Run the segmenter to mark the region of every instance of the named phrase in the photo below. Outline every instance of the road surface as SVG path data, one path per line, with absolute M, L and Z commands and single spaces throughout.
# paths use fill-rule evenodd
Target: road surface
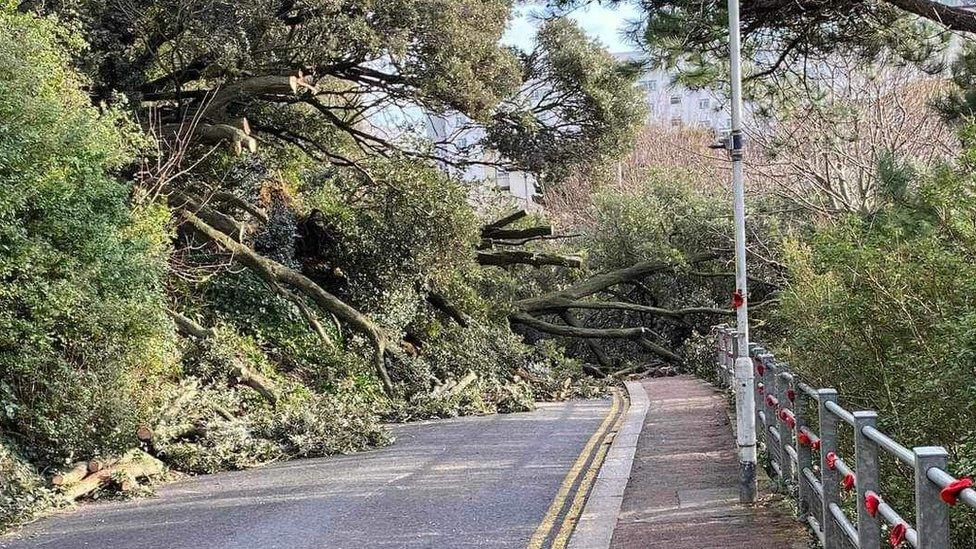
M 542 405 L 530 413 L 463 418 L 397 426 L 397 442 L 390 447 L 353 455 L 289 462 L 269 467 L 186 479 L 160 488 L 156 498 L 84 505 L 80 509 L 43 519 L 11 537 L 0 538 L 3 549 L 100 549 L 387 548 L 540 547 L 559 546 L 572 528 L 572 508 L 584 496 L 575 497 L 589 475 L 581 474 L 600 465 L 593 459 L 618 408 L 616 400 L 605 399 Z

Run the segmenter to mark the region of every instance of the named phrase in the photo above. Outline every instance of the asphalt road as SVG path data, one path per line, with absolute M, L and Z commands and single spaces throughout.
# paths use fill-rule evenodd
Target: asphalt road
M 353 455 L 290 462 L 264 468 L 192 478 L 160 487 L 157 498 L 92 504 L 33 523 L 13 537 L 0 538 L 0 547 L 7 549 L 46 548 L 149 549 L 207 548 L 222 549 L 261 548 L 399 548 L 526 547 L 591 436 L 599 430 L 610 409 L 609 399 L 544 405 L 530 413 L 441 420 L 396 427 L 397 442 L 391 447 Z

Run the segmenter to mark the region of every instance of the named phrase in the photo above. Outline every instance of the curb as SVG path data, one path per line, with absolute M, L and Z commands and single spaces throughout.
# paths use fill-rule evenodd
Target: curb
M 623 494 L 628 482 L 636 451 L 637 444 L 649 406 L 649 400 L 643 385 L 638 381 L 626 381 L 625 385 L 630 399 L 630 404 L 622 425 L 614 437 L 591 492 L 568 544 L 568 549 L 605 549 L 609 548 L 622 503 Z

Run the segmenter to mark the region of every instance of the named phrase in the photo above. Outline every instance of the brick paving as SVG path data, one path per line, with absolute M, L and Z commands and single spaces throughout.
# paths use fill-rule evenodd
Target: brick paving
M 799 549 L 808 547 L 809 536 L 792 517 L 788 506 L 777 497 L 767 497 L 755 505 L 740 505 L 737 500 L 738 466 L 725 396 L 706 383 L 689 376 L 643 380 L 643 385 L 649 397 L 650 405 L 638 443 L 635 459 L 610 547 L 622 549 L 638 548 L 697 549 L 725 548 L 758 549 Z

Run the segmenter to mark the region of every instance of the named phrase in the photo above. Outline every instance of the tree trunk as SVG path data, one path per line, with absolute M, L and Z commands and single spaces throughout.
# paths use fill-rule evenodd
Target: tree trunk
M 498 266 L 506 266 L 516 264 L 524 264 L 538 267 L 546 265 L 559 266 L 573 268 L 580 268 L 584 265 L 581 258 L 573 256 L 565 256 L 540 252 L 534 252 L 519 250 L 505 250 L 501 251 L 478 251 L 476 256 L 479 264 L 485 266 L 491 265 Z
M 161 475 L 166 469 L 161 461 L 138 449 L 133 449 L 112 463 L 87 476 L 80 481 L 66 488 L 63 493 L 64 497 L 69 500 L 74 500 L 90 493 L 112 482 L 113 478 L 120 476 L 130 476 L 137 479 Z
M 609 358 L 606 354 L 602 346 L 599 342 L 593 339 L 585 339 L 586 344 L 589 348 L 596 358 L 598 364 L 602 367 L 606 368 L 611 366 L 611 362 Z M 581 325 L 573 312 L 563 310 L 559 315 L 567 325 L 575 327 L 581 327 Z
M 393 353 L 392 349 L 387 348 L 388 338 L 382 329 L 361 313 L 319 286 L 306 276 L 275 261 L 264 257 L 255 252 L 249 247 L 233 239 L 206 223 L 191 212 L 184 211 L 184 219 L 197 231 L 222 247 L 233 255 L 234 260 L 248 268 L 275 290 L 285 283 L 309 298 L 320 308 L 331 313 L 367 338 L 374 345 L 374 366 L 388 396 L 393 396 L 395 390 L 384 363 L 387 353 Z

